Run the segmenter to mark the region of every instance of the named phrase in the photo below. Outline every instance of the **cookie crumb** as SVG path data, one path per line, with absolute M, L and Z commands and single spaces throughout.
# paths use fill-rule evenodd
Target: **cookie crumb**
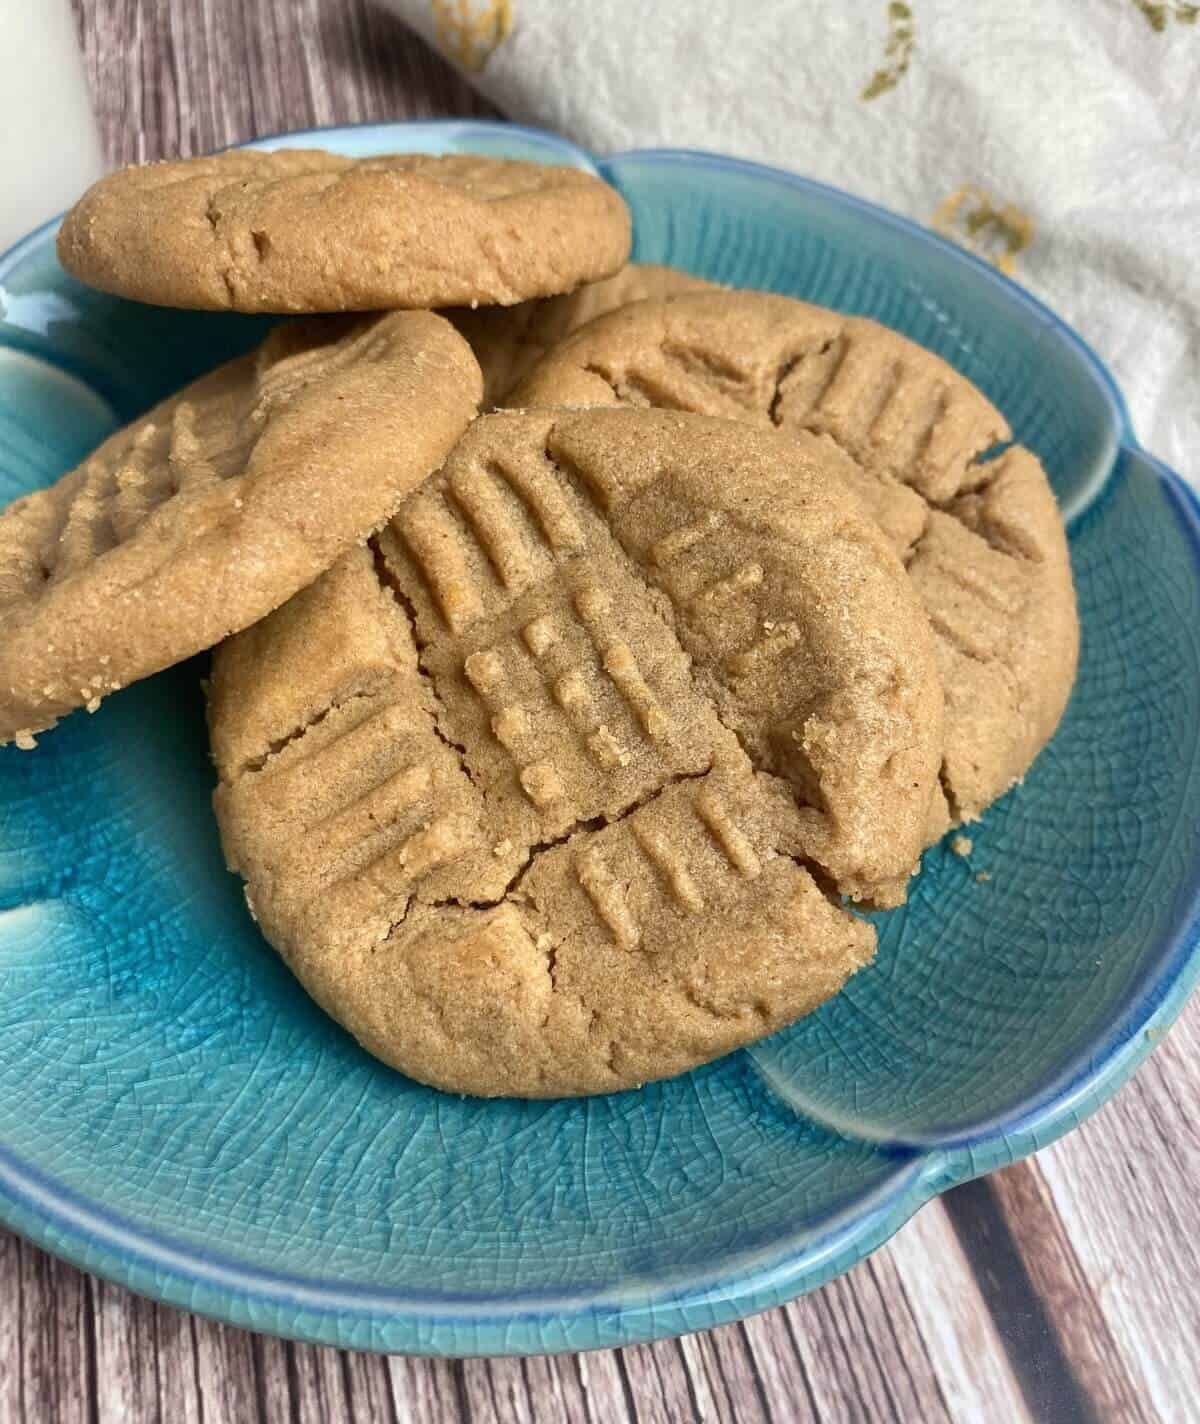
M 601 724 L 588 741 L 589 747 L 603 765 L 610 768 L 614 766 L 626 766 L 630 760 L 630 754 L 622 747 L 606 725 Z M 648 709 L 652 712 L 658 709 Z
M 93 696 L 84 704 L 88 713 L 94 713 L 99 710 L 101 703 L 101 698 L 98 696 Z
M 955 854 L 962 857 L 970 856 L 974 848 L 973 842 L 970 837 L 960 834 L 953 837 L 949 843 L 950 850 Z
M 985 883 L 991 880 L 991 874 L 985 871 L 976 872 L 975 879 L 977 883 Z
M 14 742 L 18 749 L 25 751 L 33 750 L 37 746 L 36 739 L 31 730 L 27 729 L 19 729 L 14 736 Z

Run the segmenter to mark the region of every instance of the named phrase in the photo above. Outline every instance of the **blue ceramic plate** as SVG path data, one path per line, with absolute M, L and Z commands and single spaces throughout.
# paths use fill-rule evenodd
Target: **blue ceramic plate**
M 281 139 L 357 154 L 413 149 L 511 154 L 596 167 L 624 193 L 635 215 L 636 254 L 731 283 L 774 289 L 880 319 L 940 353 L 985 390 L 1047 466 L 1069 519 L 1084 631 L 1081 676 L 1062 729 L 1026 781 L 977 827 L 972 861 L 933 850 L 906 910 L 882 919 L 879 960 L 819 1013 L 757 1047 L 677 1080 L 602 1100 L 537 1104 L 461 1100 L 427 1091 L 374 1062 L 311 1004 L 247 918 L 238 882 L 223 870 L 212 814 L 198 660 L 110 698 L 96 716 L 74 715 L 32 755 L 0 750 L 0 1218 L 50 1250 L 152 1296 L 242 1325 L 342 1346 L 439 1353 L 513 1353 L 615 1345 L 722 1323 L 813 1288 L 875 1248 L 934 1193 L 1040 1147 L 1075 1124 L 1116 1089 L 1179 1010 L 1198 973 L 1200 598 L 1197 506 L 1179 480 L 1138 449 L 1114 383 L 1080 339 L 996 271 L 917 227 L 832 190 L 768 169 L 692 152 L 639 152 L 599 161 L 545 134 L 493 124 L 440 123 L 333 130 Z M 112 427 L 259 336 L 261 321 L 143 308 L 82 289 L 59 270 L 47 227 L 0 261 L 0 501 L 58 476 Z

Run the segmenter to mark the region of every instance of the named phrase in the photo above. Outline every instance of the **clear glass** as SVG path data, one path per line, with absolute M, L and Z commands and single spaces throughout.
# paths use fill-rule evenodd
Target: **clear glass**
M 103 172 L 104 164 L 70 0 L 0 0 L 0 122 L 0 252 L 10 246 L 17 238 L 70 205 Z

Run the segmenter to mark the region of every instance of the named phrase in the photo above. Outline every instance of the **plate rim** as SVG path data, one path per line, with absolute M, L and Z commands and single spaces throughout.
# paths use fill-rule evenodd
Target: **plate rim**
M 1200 976 L 1200 870 L 1197 865 L 1187 901 L 1180 906 L 1159 962 L 1107 1030 L 1042 1089 L 968 1132 L 899 1145 L 893 1167 L 869 1190 L 851 1199 L 802 1242 L 781 1236 L 769 1251 L 730 1256 L 709 1277 L 692 1272 L 664 1283 L 658 1278 L 631 1299 L 628 1282 L 558 1297 L 407 1292 L 383 1287 L 346 1287 L 324 1278 L 273 1271 L 206 1251 L 199 1244 L 138 1224 L 27 1163 L 0 1141 L 0 1222 L 59 1257 L 147 1296 L 243 1327 L 330 1346 L 451 1356 L 528 1354 L 616 1347 L 727 1323 L 792 1298 L 843 1272 L 883 1243 L 935 1194 L 1036 1151 L 1081 1122 L 1117 1091 L 1166 1032 Z M 656 147 L 598 156 L 545 129 L 489 120 L 368 121 L 260 135 L 239 147 L 264 146 L 279 140 L 347 138 L 364 129 L 436 135 L 467 131 L 529 136 L 606 175 L 626 161 L 684 164 L 741 171 L 806 191 L 935 249 L 993 287 L 1073 349 L 1112 412 L 1118 440 L 1106 480 L 1123 458 L 1141 466 L 1162 484 L 1184 526 L 1200 571 L 1200 499 L 1180 476 L 1140 447 L 1121 388 L 1089 342 L 1036 297 L 975 254 L 919 224 L 850 193 L 771 165 L 697 149 Z M 53 235 L 62 215 L 39 225 L 0 255 L 0 289 L 13 268 Z

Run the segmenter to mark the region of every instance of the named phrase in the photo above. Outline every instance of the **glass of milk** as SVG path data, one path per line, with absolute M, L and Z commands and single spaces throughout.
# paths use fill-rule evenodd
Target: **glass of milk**
M 83 62 L 69 0 L 0 0 L 0 33 L 4 37 L 0 52 L 0 253 L 26 233 L 72 204 L 104 170 L 97 128 L 92 111 Z

